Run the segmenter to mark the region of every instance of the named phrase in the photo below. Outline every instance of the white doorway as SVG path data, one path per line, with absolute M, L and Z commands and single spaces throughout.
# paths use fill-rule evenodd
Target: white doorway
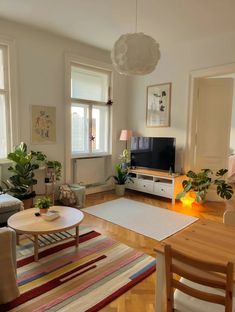
M 207 154 L 206 147 L 213 149 L 212 153 L 215 157 L 224 158 L 229 156 L 229 147 L 231 124 L 232 105 L 233 79 L 227 78 L 229 74 L 235 73 L 235 63 L 223 66 L 195 71 L 190 74 L 189 109 L 188 116 L 188 121 L 187 142 L 185 168 L 187 170 L 195 170 L 203 168 L 207 163 L 202 160 L 198 154 L 202 152 Z M 218 167 L 222 168 L 224 165 L 227 169 L 228 160 L 223 159 Z M 226 78 L 218 79 L 223 75 L 227 75 Z M 211 158 L 212 163 L 209 161 L 207 167 L 213 163 Z M 220 87 L 217 93 L 216 86 Z M 205 104 L 204 102 L 207 102 L 211 104 Z M 207 145 L 203 147 L 198 145 Z M 212 103 L 216 103 L 214 107 Z M 220 135 L 220 130 L 223 135 Z
M 231 123 L 231 117 L 233 97 L 233 89 L 234 83 L 232 78 L 218 78 L 198 78 L 197 84 L 198 90 L 197 88 L 196 110 L 195 114 L 196 124 L 194 156 L 194 170 L 199 171 L 203 168 L 208 168 L 213 171 L 217 171 L 222 168 L 227 168 L 228 164 L 229 147 Z
M 233 90 L 234 82 L 235 64 L 228 65 L 196 71 L 192 72 L 190 76 L 190 100 L 188 120 L 188 128 L 186 160 L 185 166 L 186 170 L 193 170 L 198 171 L 204 168 L 209 168 L 214 171 L 223 168 L 228 168 L 229 157 L 230 153 L 231 121 L 233 101 Z M 235 156 L 234 158 L 234 169 L 235 167 Z M 213 195 L 211 199 L 215 199 Z

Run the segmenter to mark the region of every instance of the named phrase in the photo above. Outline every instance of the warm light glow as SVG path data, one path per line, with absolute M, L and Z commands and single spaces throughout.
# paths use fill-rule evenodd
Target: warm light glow
M 192 197 L 187 193 L 185 196 L 180 199 L 184 207 L 191 207 L 195 200 L 195 199 L 196 198 Z

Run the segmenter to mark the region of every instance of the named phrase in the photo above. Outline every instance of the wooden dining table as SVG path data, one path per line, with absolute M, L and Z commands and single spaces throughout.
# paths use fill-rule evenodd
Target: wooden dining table
M 235 226 L 225 224 L 216 222 L 215 221 L 199 219 L 188 227 L 165 239 L 160 244 L 156 246 L 155 250 L 157 254 L 156 275 L 157 280 L 156 287 L 156 312 L 166 312 L 166 294 L 165 264 L 163 244 L 168 244 L 179 251 L 189 256 L 201 259 L 209 262 L 226 263 L 229 261 L 235 263 Z M 235 271 L 234 273 L 234 286 L 235 284 Z

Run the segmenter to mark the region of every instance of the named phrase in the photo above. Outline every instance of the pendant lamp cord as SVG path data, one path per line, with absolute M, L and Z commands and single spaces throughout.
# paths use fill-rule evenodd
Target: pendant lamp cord
M 138 13 L 137 15 L 138 7 L 138 0 L 136 0 L 136 12 L 135 25 L 135 31 L 137 34 L 137 25 Z

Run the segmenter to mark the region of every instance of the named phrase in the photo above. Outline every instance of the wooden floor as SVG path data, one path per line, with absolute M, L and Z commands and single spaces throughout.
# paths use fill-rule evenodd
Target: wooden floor
M 105 312 L 150 312 L 155 311 L 154 297 L 155 287 L 155 274 L 152 275 L 112 302 L 100 311 Z M 211 202 L 207 202 L 202 205 L 194 204 L 192 208 L 183 208 L 180 202 L 172 206 L 171 201 L 166 199 L 134 191 L 126 191 L 125 197 L 131 199 L 146 203 L 155 206 L 165 208 L 184 213 L 188 215 L 193 215 L 202 218 L 210 219 L 218 222 L 222 222 L 222 216 L 226 205 L 225 203 Z M 85 214 L 84 224 L 89 226 L 101 233 L 130 246 L 138 249 L 154 257 L 155 257 L 154 248 L 158 243 L 157 241 L 123 228 L 119 226 L 93 216 Z M 93 194 L 88 195 L 86 201 L 86 207 L 98 204 L 118 198 L 112 191 L 108 192 Z

